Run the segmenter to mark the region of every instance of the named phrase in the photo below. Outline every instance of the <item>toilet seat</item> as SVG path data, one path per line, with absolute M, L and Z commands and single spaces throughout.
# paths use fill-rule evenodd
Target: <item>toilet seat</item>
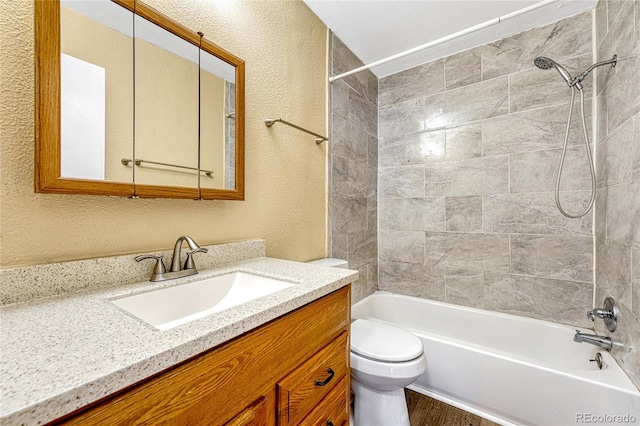
M 411 361 L 420 357 L 423 353 L 423 345 L 419 338 L 407 330 L 392 325 L 379 322 L 361 319 L 358 319 L 351 323 L 351 352 L 361 357 L 372 360 L 379 361 L 386 363 L 399 363 Z
M 392 390 L 398 388 L 402 388 L 412 383 L 425 371 L 427 360 L 424 354 L 413 360 L 399 363 L 395 362 L 387 362 L 368 359 L 352 352 L 350 356 L 351 377 L 361 382 L 381 390 Z

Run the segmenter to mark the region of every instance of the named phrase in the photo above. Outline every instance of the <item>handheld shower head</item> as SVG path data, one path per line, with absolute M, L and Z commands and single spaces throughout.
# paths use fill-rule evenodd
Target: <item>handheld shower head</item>
M 570 87 L 574 85 L 581 91 L 583 87 L 579 81 L 574 83 L 571 76 L 567 70 L 559 64 L 553 60 L 547 57 L 537 57 L 534 59 L 534 63 L 539 69 L 547 70 L 552 68 L 556 68 L 561 76 Z
M 617 55 L 613 55 L 612 59 L 601 61 L 594 64 L 575 78 L 572 78 L 566 69 L 550 58 L 541 56 L 534 59 L 534 65 L 539 68 L 545 70 L 556 68 L 562 77 L 571 89 L 571 98 L 563 147 L 555 187 L 555 195 L 556 205 L 560 212 L 568 218 L 580 218 L 587 214 L 593 206 L 596 196 L 596 175 L 589 143 L 589 139 L 585 117 L 584 92 L 582 82 L 592 70 L 600 66 L 609 64 L 615 68 L 617 61 Z M 574 86 L 580 91 L 582 127 L 584 138 L 585 148 L 588 159 L 591 177 L 591 195 L 590 200 L 586 208 L 581 213 L 573 213 L 565 211 L 560 202 L 560 192 L 561 180 L 567 147 L 575 97 L 575 93 Z
M 536 57 L 534 60 L 534 64 L 539 68 L 545 70 L 549 69 L 553 67 L 554 67 L 554 61 L 546 57 Z

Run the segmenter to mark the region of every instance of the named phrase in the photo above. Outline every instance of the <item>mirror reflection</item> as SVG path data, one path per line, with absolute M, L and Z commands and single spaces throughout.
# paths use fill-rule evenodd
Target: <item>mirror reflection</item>
M 67 178 L 110 181 L 115 182 L 133 182 L 132 169 L 122 167 L 120 161 L 121 157 L 131 157 L 133 149 L 133 13 L 108 0 L 96 1 L 62 1 L 60 6 L 61 80 L 61 176 Z
M 201 127 L 200 155 L 201 169 L 215 171 L 208 178 L 201 174 L 200 183 L 201 188 L 214 188 L 235 189 L 235 67 L 219 59 L 201 48 L 200 53 L 200 105 Z
M 198 72 L 199 48 L 170 32 L 139 16 L 135 16 L 135 150 L 134 180 L 136 184 L 188 187 L 197 188 L 198 184 Z
M 111 0 L 62 0 L 60 5 L 61 53 L 61 133 L 60 150 L 61 178 L 67 178 L 154 186 L 236 190 L 236 66 L 186 40 Z
M 232 189 L 236 188 L 235 181 L 236 171 L 235 167 L 236 161 L 236 84 L 227 81 L 225 95 L 226 93 L 225 136 L 225 189 Z

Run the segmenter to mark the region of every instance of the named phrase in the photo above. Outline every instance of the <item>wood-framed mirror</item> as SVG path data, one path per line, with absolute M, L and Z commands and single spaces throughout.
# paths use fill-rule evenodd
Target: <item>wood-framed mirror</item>
M 35 0 L 35 37 L 36 93 L 35 192 L 50 193 L 126 196 L 130 197 L 244 200 L 244 61 L 209 41 L 203 36 L 166 17 L 138 0 Z

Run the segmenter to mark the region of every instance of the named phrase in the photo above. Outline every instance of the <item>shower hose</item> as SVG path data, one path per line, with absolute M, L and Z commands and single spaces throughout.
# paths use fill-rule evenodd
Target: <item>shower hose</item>
M 576 87 L 571 86 L 571 100 L 568 117 L 562 153 L 559 166 L 555 189 L 555 199 L 557 207 L 562 214 L 569 218 L 579 218 L 587 214 L 593 206 L 596 195 L 596 177 L 586 124 L 584 108 L 584 95 L 583 90 L 579 89 L 581 101 L 581 116 L 585 147 L 588 159 L 591 175 L 591 197 L 588 205 L 582 212 L 575 214 L 565 211 L 560 203 L 560 184 L 568 142 L 575 98 Z

